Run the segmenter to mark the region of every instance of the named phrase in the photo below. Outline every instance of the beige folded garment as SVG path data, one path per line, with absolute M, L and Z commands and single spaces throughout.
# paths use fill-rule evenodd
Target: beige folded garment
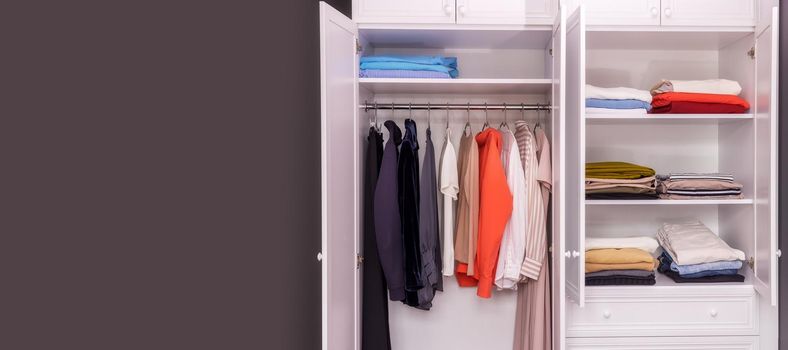
M 633 237 L 586 237 L 585 244 L 586 251 L 590 250 L 612 248 L 635 248 L 643 250 L 653 254 L 658 249 L 659 245 L 656 239 L 652 237 L 642 236 L 637 236 Z
M 645 184 L 654 182 L 656 178 L 655 176 L 646 177 L 635 179 L 607 179 L 587 177 L 585 180 L 586 184 L 591 183 L 597 183 L 620 184 Z
M 643 262 L 639 263 L 615 264 L 585 263 L 585 271 L 586 273 L 602 271 L 611 270 L 638 270 L 653 271 L 656 267 L 656 261 L 652 263 Z
M 586 250 L 585 263 L 610 264 L 618 264 L 639 263 L 644 262 L 653 264 L 655 260 L 653 256 L 648 252 L 644 250 L 636 248 L 605 248 L 605 249 Z
M 732 95 L 739 95 L 742 89 L 739 83 L 735 81 L 723 79 L 697 80 L 684 81 L 682 80 L 667 80 L 663 79 L 650 89 L 651 94 L 656 95 L 661 93 L 672 92 L 697 93 Z
M 660 181 L 657 186 L 666 190 L 731 190 L 742 189 L 742 185 L 738 183 L 725 181 L 702 179 L 694 179 L 690 180 L 674 180 Z

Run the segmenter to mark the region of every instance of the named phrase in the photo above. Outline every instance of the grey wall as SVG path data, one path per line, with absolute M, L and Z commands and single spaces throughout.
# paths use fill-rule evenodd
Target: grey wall
M 320 349 L 320 267 L 314 257 L 320 246 L 318 0 L 109 2 L 79 1 L 17 2 L 4 7 L 4 33 L 3 116 L 0 131 L 3 188 L 0 203 L 3 260 L 1 347 L 7 349 L 234 349 Z M 349 14 L 350 0 L 330 1 Z

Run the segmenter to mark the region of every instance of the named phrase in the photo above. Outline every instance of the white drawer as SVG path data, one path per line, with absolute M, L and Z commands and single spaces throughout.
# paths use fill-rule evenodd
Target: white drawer
M 598 290 L 587 288 L 586 303 L 584 309 L 571 304 L 568 311 L 567 336 L 572 337 L 614 337 L 623 335 L 632 336 L 697 336 L 730 335 L 745 336 L 758 334 L 757 298 L 751 286 L 724 288 L 711 288 L 698 286 L 679 288 L 602 288 Z
M 758 337 L 752 336 L 746 337 L 730 336 L 732 337 L 654 337 L 632 338 L 567 338 L 567 350 L 755 350 L 759 349 L 758 341 Z

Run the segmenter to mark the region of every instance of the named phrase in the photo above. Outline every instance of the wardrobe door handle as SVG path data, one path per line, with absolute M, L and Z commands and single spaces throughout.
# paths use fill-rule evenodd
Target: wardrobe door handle
M 572 257 L 574 258 L 578 258 L 580 256 L 580 252 L 575 250 L 576 251 L 572 251 Z
M 467 12 L 467 9 L 465 5 L 462 5 L 458 7 L 458 11 L 460 15 L 464 16 Z
M 664 11 L 665 16 L 667 17 L 671 17 L 672 13 L 672 12 L 671 8 L 666 8 Z
M 605 310 L 604 312 L 603 310 L 603 316 L 605 319 L 609 319 L 611 316 L 612 315 L 610 311 L 609 310 Z
M 452 7 L 448 4 L 444 6 L 444 10 L 446 14 L 447 15 L 451 15 L 453 11 L 452 12 Z
M 775 254 L 777 254 L 775 255 L 779 258 L 781 258 L 782 253 L 780 249 L 778 249 Z
M 564 254 L 566 258 L 571 258 L 572 254 L 571 252 L 567 250 Z
M 323 257 L 322 252 L 318 252 L 316 257 L 318 261 L 322 261 Z
M 716 309 L 712 309 L 711 311 L 710 309 L 710 313 L 711 317 L 716 318 L 718 315 L 718 311 Z
M 651 10 L 652 17 L 657 17 L 659 15 L 659 11 L 657 7 L 652 7 Z

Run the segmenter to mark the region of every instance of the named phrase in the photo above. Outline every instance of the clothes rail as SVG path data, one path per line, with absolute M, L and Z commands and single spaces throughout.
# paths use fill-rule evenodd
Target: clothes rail
M 456 104 L 452 104 L 446 103 L 442 104 L 422 103 L 374 103 L 366 102 L 358 107 L 366 111 L 373 110 L 489 110 L 510 110 L 514 111 L 525 110 L 533 111 L 534 110 L 543 110 L 548 111 L 552 109 L 549 103 L 545 104 L 524 104 L 526 103 L 513 104 L 503 103 L 489 104 L 485 103 L 481 104 L 476 103 Z

